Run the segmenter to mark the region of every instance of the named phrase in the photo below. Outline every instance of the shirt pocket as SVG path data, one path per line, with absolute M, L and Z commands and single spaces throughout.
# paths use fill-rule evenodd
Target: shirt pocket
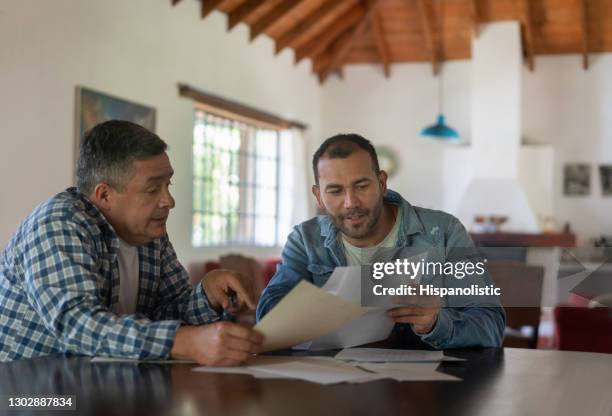
M 312 279 L 314 284 L 318 287 L 322 287 L 327 281 L 333 272 L 335 268 L 334 266 L 315 264 L 308 264 L 307 269 L 312 275 Z

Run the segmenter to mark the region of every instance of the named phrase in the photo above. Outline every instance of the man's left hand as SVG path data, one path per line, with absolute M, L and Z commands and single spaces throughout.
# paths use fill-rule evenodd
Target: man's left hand
M 225 269 L 216 269 L 206 274 L 202 280 L 202 284 L 211 305 L 216 310 L 222 308 L 233 314 L 244 310 L 246 305 L 250 310 L 254 310 L 256 306 L 254 301 L 253 288 L 251 280 L 234 271 Z M 235 303 L 230 302 L 230 295 L 233 291 L 235 295 Z

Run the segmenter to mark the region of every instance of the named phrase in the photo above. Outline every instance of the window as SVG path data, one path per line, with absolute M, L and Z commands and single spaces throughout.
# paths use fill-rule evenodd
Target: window
M 267 246 L 279 245 L 279 221 L 280 213 L 279 188 L 281 163 L 280 158 L 281 148 L 280 137 L 283 132 L 279 129 L 265 128 L 244 122 L 212 114 L 196 108 L 193 136 L 193 210 L 192 245 L 199 246 L 248 245 Z

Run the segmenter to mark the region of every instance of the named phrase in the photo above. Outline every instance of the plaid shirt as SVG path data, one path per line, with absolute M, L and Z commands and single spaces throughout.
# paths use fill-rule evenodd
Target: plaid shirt
M 138 248 L 139 260 L 139 287 L 136 314 L 127 316 L 118 316 L 110 311 L 119 302 L 118 238 L 112 227 L 94 205 L 74 188 L 69 188 L 35 209 L 23 222 L 0 256 L 0 362 L 64 352 L 94 356 L 107 356 L 146 359 L 167 358 L 171 349 L 176 331 L 181 323 L 196 325 L 218 320 L 219 316 L 210 306 L 201 284 L 191 289 L 186 271 L 178 261 L 174 249 L 166 236 Z

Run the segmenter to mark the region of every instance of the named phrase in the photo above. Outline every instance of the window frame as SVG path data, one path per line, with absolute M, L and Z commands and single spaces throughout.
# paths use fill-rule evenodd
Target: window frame
M 278 232 L 281 224 L 280 199 L 281 149 L 281 138 L 283 131 L 287 129 L 274 124 L 267 123 L 247 117 L 242 116 L 201 103 L 195 103 L 193 110 L 192 144 L 191 151 L 192 161 L 191 166 L 192 170 L 191 215 L 191 232 L 190 238 L 192 247 L 197 248 L 253 247 L 262 249 L 277 248 L 281 246 L 281 239 Z M 205 215 L 207 211 L 203 205 L 199 210 L 195 210 L 196 192 L 196 181 L 201 181 L 202 187 L 214 179 L 203 176 L 196 176 L 195 167 L 195 128 L 199 111 L 205 119 L 208 115 L 225 120 L 229 123 L 239 123 L 246 127 L 241 130 L 241 134 L 249 134 L 249 129 L 275 131 L 276 155 L 273 159 L 257 154 L 256 149 L 253 154 L 239 149 L 237 152 L 239 161 L 248 160 L 250 164 L 246 169 L 253 169 L 254 177 L 249 179 L 239 175 L 237 184 L 240 198 L 251 192 L 254 200 L 246 202 L 254 209 L 250 211 L 241 210 L 241 201 L 237 211 L 226 213 L 226 221 L 230 214 L 236 214 L 238 221 L 237 227 L 241 227 L 241 220 L 250 217 L 251 222 L 250 229 L 247 233 L 248 241 L 242 241 L 236 238 L 241 235 L 239 230 L 232 236 L 230 226 L 221 243 L 196 243 L 194 236 L 196 227 L 194 219 L 196 214 Z M 275 206 L 273 218 L 275 230 L 273 244 L 263 244 L 257 242 L 257 220 L 261 215 L 256 209 L 258 192 L 257 173 L 257 162 L 263 159 L 275 161 L 275 184 L 273 188 L 275 196 Z M 220 212 L 210 212 L 209 215 L 224 215 Z M 253 147 L 258 146 L 254 142 Z M 204 198 L 207 192 L 203 192 Z M 254 138 L 256 133 L 252 133 Z

